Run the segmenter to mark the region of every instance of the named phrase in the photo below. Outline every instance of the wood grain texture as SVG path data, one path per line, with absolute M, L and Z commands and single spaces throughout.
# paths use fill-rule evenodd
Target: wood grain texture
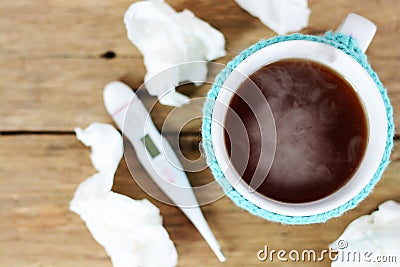
M 89 150 L 77 141 L 72 132 L 75 126 L 84 127 L 94 121 L 112 123 L 102 103 L 102 88 L 110 80 L 122 80 L 134 88 L 141 86 L 145 72 L 141 53 L 128 41 L 122 17 L 132 0 L 36 0 L 4 1 L 0 2 L 0 133 L 0 221 L 0 266 L 111 266 L 111 262 L 101 246 L 96 243 L 79 217 L 67 209 L 77 185 L 95 172 L 89 160 Z M 212 229 L 228 258 L 227 266 L 288 266 L 287 262 L 258 262 L 256 253 L 266 245 L 273 249 L 325 249 L 344 229 L 354 219 L 375 210 L 380 203 L 389 199 L 400 201 L 399 175 L 400 171 L 400 141 L 396 140 L 392 157 L 392 162 L 374 192 L 355 209 L 324 224 L 301 226 L 280 225 L 257 218 L 238 208 L 226 196 L 202 208 Z M 396 129 L 400 128 L 400 25 L 398 0 L 336 0 L 312 0 L 308 2 L 312 10 L 309 25 L 302 33 L 319 34 L 337 27 L 347 13 L 356 12 L 369 18 L 377 24 L 378 32 L 368 51 L 369 60 L 387 89 L 394 108 Z M 271 38 L 275 34 L 236 5 L 233 0 L 212 1 L 166 0 L 177 10 L 189 9 L 225 34 L 227 55 L 216 62 L 226 63 L 242 50 L 261 39 Z M 164 224 L 176 246 L 179 254 L 179 266 L 221 266 L 199 234 L 187 219 L 178 209 L 150 198 L 131 177 L 126 162 L 122 160 L 115 177 L 113 190 L 136 199 L 148 198 L 159 207 L 164 219 Z M 183 165 L 200 168 L 205 165 L 199 151 L 202 99 L 210 85 L 197 86 L 187 85 L 178 89 L 194 99 L 190 105 L 180 109 L 174 109 L 156 104 L 152 110 L 152 116 L 158 128 L 168 135 L 175 148 L 179 146 L 188 160 Z M 201 185 L 213 181 L 209 168 L 196 173 L 188 173 L 193 185 Z M 132 154 L 133 159 L 128 164 L 138 177 L 147 177 Z M 321 263 L 292 264 L 296 266 L 330 266 L 329 261 Z M 101 55 L 112 50 L 117 57 L 105 60 Z M 219 187 L 211 189 L 209 194 L 219 195 Z M 181 136 L 177 139 L 171 134 L 182 130 Z M 209 197 L 199 194 L 200 200 Z
M 17 4 L 10 1 L 2 1 L 1 6 L 0 57 L 1 71 L 0 88 L 0 131 L 70 131 L 77 126 L 84 126 L 93 121 L 111 122 L 102 104 L 101 96 L 102 89 L 108 81 L 120 79 L 136 89 L 142 84 L 145 71 L 140 53 L 127 39 L 122 17 L 131 1 L 67 1 L 42 1 L 22 1 Z M 356 12 L 369 18 L 377 24 L 378 32 L 368 51 L 370 62 L 380 76 L 390 95 L 396 114 L 400 114 L 400 49 L 398 45 L 400 38 L 399 6 L 397 0 L 373 1 L 342 1 L 310 1 L 312 11 L 309 26 L 303 33 L 319 33 L 336 28 L 348 12 Z M 233 1 L 227 0 L 217 5 L 211 1 L 169 1 L 178 10 L 189 9 L 225 34 L 227 55 L 216 62 L 226 63 L 239 52 L 260 39 L 274 36 L 273 32 L 238 7 Z M 163 120 L 169 111 L 169 107 L 160 107 L 159 111 L 152 113 L 157 125 L 161 129 Z M 206 85 L 199 88 L 190 87 L 184 92 L 191 96 L 204 96 L 210 85 Z M 200 127 L 200 121 L 184 128 L 185 132 L 196 132 Z M 105 59 L 100 56 L 107 51 L 113 51 L 117 54 L 115 59 Z M 396 129 L 400 127 L 400 116 L 395 116 Z M 201 114 L 198 109 L 193 109 L 192 115 L 197 116 Z M 61 109 L 66 116 L 59 118 Z
M 0 266 L 112 266 L 102 247 L 95 242 L 78 216 L 68 210 L 68 205 L 79 183 L 95 172 L 90 163 L 89 158 L 90 151 L 71 135 L 34 135 L 29 136 L 19 135 L 0 137 L 0 204 L 0 215 L 2 219 L 0 223 Z M 286 266 L 287 263 L 273 262 L 258 262 L 256 253 L 266 245 L 273 249 L 313 249 L 320 251 L 327 248 L 328 244 L 335 240 L 349 223 L 358 216 L 369 213 L 377 208 L 378 204 L 389 199 L 400 201 L 400 189 L 398 185 L 400 166 L 400 142 L 396 142 L 391 164 L 372 194 L 356 208 L 348 212 L 342 217 L 333 219 L 324 224 L 301 226 L 290 226 L 269 222 L 253 216 L 238 208 L 225 197 L 201 208 L 228 258 L 227 266 L 262 266 L 266 263 L 270 266 Z M 176 246 L 179 256 L 179 266 L 220 266 L 215 257 L 194 227 L 178 209 L 155 200 L 142 191 L 131 176 L 124 160 L 120 164 L 115 177 L 113 190 L 136 199 L 148 198 L 159 208 L 164 219 L 164 224 Z M 193 160 L 201 156 L 196 148 L 200 139 L 196 137 L 183 137 L 180 142 L 181 149 L 186 157 Z M 192 184 L 197 185 L 208 183 L 212 176 L 207 169 L 198 173 L 188 174 Z M 137 176 L 146 176 L 136 160 L 131 167 Z M 329 266 L 329 261 L 307 264 L 305 266 Z

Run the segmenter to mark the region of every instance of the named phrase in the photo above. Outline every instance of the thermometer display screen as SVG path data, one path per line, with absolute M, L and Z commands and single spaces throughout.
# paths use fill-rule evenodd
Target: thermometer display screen
M 151 156 L 153 158 L 160 154 L 160 152 L 157 148 L 153 141 L 149 135 L 146 135 L 142 138 L 141 139 L 145 146 L 147 150 Z

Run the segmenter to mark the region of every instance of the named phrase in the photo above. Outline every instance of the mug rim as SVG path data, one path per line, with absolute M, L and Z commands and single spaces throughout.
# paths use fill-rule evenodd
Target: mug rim
M 374 175 L 380 164 L 385 150 L 388 129 L 385 106 L 376 84 L 366 70 L 356 60 L 339 49 L 323 43 L 309 40 L 290 40 L 270 45 L 260 49 L 242 61 L 228 76 L 222 85 L 215 102 L 220 102 L 224 105 L 215 105 L 212 115 L 211 128 L 211 137 L 216 159 L 228 182 L 245 198 L 259 207 L 269 211 L 284 215 L 295 216 L 307 216 L 319 214 L 332 210 L 344 204 L 360 193 Z M 302 203 L 286 203 L 269 198 L 253 190 L 249 190 L 249 185 L 241 179 L 234 167 L 230 165 L 224 141 L 216 142 L 216 140 L 224 140 L 223 136 L 226 113 L 231 99 L 241 83 L 244 79 L 262 67 L 277 61 L 286 59 L 302 59 L 316 62 L 328 67 L 350 83 L 363 105 L 368 122 L 368 140 L 367 147 L 362 160 L 357 170 L 347 183 L 333 193 L 318 200 Z M 235 77 L 235 73 L 240 74 L 241 78 Z

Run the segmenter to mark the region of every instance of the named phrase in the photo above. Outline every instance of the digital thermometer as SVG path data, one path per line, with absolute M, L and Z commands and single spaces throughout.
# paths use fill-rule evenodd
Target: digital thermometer
M 149 113 L 143 104 L 131 88 L 121 82 L 115 81 L 106 85 L 104 89 L 103 96 L 105 105 L 108 112 L 126 137 L 132 144 L 139 160 L 142 165 L 154 181 L 161 189 L 182 211 L 187 216 L 204 238 L 218 258 L 222 262 L 227 261 L 216 239 L 210 229 L 201 211 L 191 186 L 181 164 L 174 151 L 168 142 L 159 132 L 152 121 Z

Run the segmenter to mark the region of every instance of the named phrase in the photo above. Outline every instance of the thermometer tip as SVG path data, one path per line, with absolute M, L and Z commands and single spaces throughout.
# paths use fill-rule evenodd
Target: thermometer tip
M 215 251 L 215 253 L 220 262 L 225 262 L 227 260 L 221 249 L 219 247 L 219 249 Z

